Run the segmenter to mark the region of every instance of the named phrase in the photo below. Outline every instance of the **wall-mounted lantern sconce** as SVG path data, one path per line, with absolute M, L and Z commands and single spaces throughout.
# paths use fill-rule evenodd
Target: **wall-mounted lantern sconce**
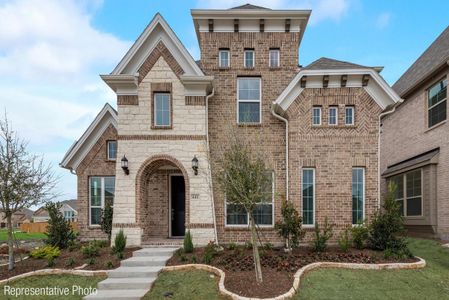
M 121 166 L 123 170 L 126 175 L 129 175 L 128 160 L 125 155 L 124 155 L 122 159 L 121 160 Z
M 195 155 L 194 158 L 192 160 L 192 168 L 194 172 L 194 175 L 198 175 L 198 160 Z

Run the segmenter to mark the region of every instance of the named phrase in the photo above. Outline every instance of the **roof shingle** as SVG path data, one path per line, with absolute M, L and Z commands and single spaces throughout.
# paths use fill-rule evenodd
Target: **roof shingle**
M 241 9 L 258 9 L 269 10 L 269 8 L 267 8 L 259 6 L 253 5 L 249 3 L 239 6 L 231 8 L 230 9 L 230 10 Z
M 334 69 L 361 69 L 372 68 L 370 67 L 364 66 L 344 61 L 341 61 L 328 58 L 324 57 L 322 57 L 317 60 L 316 60 L 305 67 L 302 69 L 309 70 L 313 70 Z

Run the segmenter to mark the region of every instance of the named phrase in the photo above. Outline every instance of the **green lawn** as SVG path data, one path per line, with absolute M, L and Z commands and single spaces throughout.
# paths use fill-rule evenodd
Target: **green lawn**
M 29 299 L 36 300 L 56 299 L 73 300 L 80 300 L 84 295 L 82 289 L 91 287 L 95 289 L 98 282 L 106 278 L 102 276 L 87 277 L 89 276 L 61 275 L 47 275 L 45 276 L 33 276 L 17 280 L 9 284 L 10 288 L 5 285 L 0 286 L 0 291 L 1 299 L 5 299 L 25 300 Z M 12 288 L 21 288 L 45 288 L 47 287 L 51 288 L 56 287 L 61 289 L 68 288 L 69 295 L 57 296 L 42 295 L 24 296 L 15 297 L 10 294 L 13 289 Z
M 17 240 L 22 240 L 41 239 L 45 239 L 47 236 L 43 233 L 31 233 L 15 232 L 15 236 Z M 4 242 L 8 240 L 7 230 L 3 229 L 1 230 L 0 231 L 0 242 Z

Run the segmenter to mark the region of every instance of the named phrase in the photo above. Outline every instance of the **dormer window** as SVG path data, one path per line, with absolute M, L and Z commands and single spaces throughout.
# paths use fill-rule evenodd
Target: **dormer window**
M 230 53 L 229 49 L 220 49 L 219 52 L 219 67 L 222 68 L 229 68 L 230 66 Z
M 272 68 L 279 68 L 280 66 L 280 50 L 278 49 L 270 49 L 269 52 L 269 67 Z
M 109 140 L 111 141 L 107 141 L 107 159 L 110 160 L 116 160 L 117 156 L 117 141 L 113 140 Z
M 254 49 L 245 49 L 244 52 L 244 67 L 247 68 L 254 68 L 255 54 Z

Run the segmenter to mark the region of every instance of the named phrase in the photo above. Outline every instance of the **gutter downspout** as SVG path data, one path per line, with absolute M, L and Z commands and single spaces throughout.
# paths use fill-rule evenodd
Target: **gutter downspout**
M 210 193 L 212 208 L 213 219 L 214 229 L 214 234 L 215 242 L 218 246 L 217 224 L 216 226 L 216 222 L 215 208 L 213 192 L 212 174 L 211 170 L 210 151 L 210 145 L 208 127 L 208 103 L 210 98 L 214 96 L 214 88 L 212 88 L 212 90 L 210 94 L 206 96 L 205 103 L 206 116 L 205 118 L 206 140 L 206 150 L 209 158 L 208 167 L 208 174 L 210 181 Z
M 277 114 L 274 110 L 274 101 L 271 106 L 271 112 L 274 117 L 284 122 L 286 125 L 285 137 L 286 141 L 286 180 L 285 178 L 286 186 L 286 201 L 289 201 L 289 139 L 288 132 L 289 128 L 288 121 L 287 119 Z

